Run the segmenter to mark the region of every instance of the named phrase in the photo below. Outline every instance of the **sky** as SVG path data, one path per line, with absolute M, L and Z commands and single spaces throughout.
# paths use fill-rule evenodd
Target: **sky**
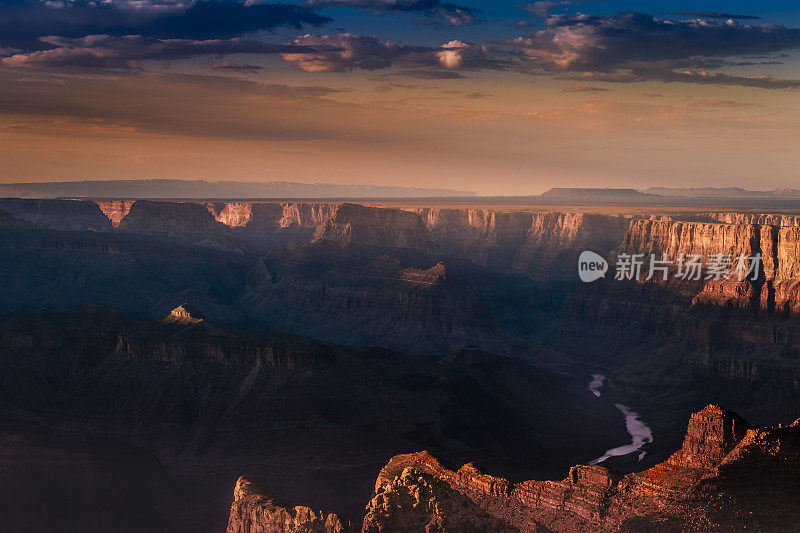
M 537 194 L 551 187 L 739 186 L 752 189 L 800 186 L 800 7 L 790 1 L 663 1 L 310 0 L 278 2 L 255 0 L 0 0 L 0 182 L 157 178 L 256 181 L 287 181 L 456 188 L 488 195 Z

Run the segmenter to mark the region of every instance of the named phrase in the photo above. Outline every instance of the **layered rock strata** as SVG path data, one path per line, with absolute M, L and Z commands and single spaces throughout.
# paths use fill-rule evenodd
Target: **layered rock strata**
M 682 447 L 664 462 L 642 472 L 624 475 L 602 466 L 574 466 L 562 481 L 525 481 L 516 483 L 486 474 L 470 463 L 452 471 L 427 452 L 395 456 L 378 475 L 373 499 L 367 505 L 361 528 L 361 532 L 408 531 L 478 531 L 495 532 L 518 531 L 593 532 L 631 531 L 729 531 L 745 528 L 763 531 L 790 531 L 800 516 L 800 492 L 796 484 L 800 479 L 800 420 L 787 427 L 753 427 L 736 415 L 716 405 L 710 405 L 691 417 Z M 265 531 L 253 522 L 250 529 L 240 527 L 241 503 L 237 496 L 232 507 L 229 530 L 238 532 Z M 783 493 L 784 505 L 776 506 L 769 496 L 777 492 Z M 267 531 L 295 531 L 276 528 Z

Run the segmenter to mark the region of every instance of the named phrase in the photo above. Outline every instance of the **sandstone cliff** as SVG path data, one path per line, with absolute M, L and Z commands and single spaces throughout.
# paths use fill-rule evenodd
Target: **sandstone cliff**
M 118 227 L 122 219 L 127 216 L 134 201 L 132 200 L 98 200 L 95 201 L 102 211 L 109 219 L 114 227 Z
M 361 528 L 362 532 L 385 531 L 546 531 L 569 532 L 656 531 L 731 531 L 743 528 L 761 531 L 791 531 L 800 515 L 800 489 L 800 421 L 788 427 L 754 428 L 738 416 L 713 404 L 691 416 L 682 447 L 664 462 L 642 472 L 624 475 L 602 466 L 574 466 L 563 481 L 525 481 L 517 483 L 483 473 L 470 463 L 455 471 L 448 468 L 428 452 L 395 456 L 380 473 L 375 485 L 375 497 L 368 503 Z M 240 504 L 235 498 L 230 518 L 237 532 L 263 531 L 258 523 L 242 528 Z M 777 493 L 782 495 L 782 505 L 775 505 L 770 496 Z
M 796 226 L 800 225 L 800 217 L 793 215 L 771 214 L 748 213 L 726 212 L 711 212 L 698 215 L 701 218 L 708 218 L 712 220 L 728 224 L 751 224 L 781 226 Z
M 336 514 L 313 510 L 304 506 L 289 507 L 278 502 L 267 486 L 259 480 L 243 476 L 238 479 L 234 492 L 234 499 L 226 533 L 343 533 L 351 529 L 349 522 L 344 521 Z
M 762 224 L 737 224 L 686 222 L 671 220 L 651 220 L 641 219 L 632 221 L 621 245 L 612 252 L 611 258 L 615 259 L 621 254 L 644 254 L 645 261 L 638 280 L 644 282 L 648 274 L 649 258 L 654 255 L 658 260 L 665 256 L 671 262 L 668 275 L 669 281 L 665 283 L 660 272 L 655 271 L 651 282 L 673 287 L 673 292 L 690 296 L 692 305 L 708 305 L 725 308 L 738 308 L 761 312 L 767 315 L 792 316 L 800 313 L 800 229 L 796 226 L 778 226 Z M 686 257 L 697 254 L 703 270 L 699 279 L 677 280 L 677 262 L 681 256 Z M 729 255 L 731 263 L 724 270 L 721 279 L 707 279 L 710 266 L 718 254 Z M 741 256 L 762 258 L 757 268 L 748 272 L 752 262 L 747 262 L 745 270 L 740 270 L 737 259 Z

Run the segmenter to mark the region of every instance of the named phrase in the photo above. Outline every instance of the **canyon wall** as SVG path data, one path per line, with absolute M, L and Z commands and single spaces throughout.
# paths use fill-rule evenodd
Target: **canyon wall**
M 741 308 L 761 312 L 767 315 L 794 316 L 800 312 L 800 229 L 796 226 L 780 226 L 761 224 L 734 224 L 647 220 L 632 220 L 621 245 L 612 252 L 611 259 L 618 259 L 621 254 L 644 254 L 645 261 L 638 281 L 646 281 L 651 254 L 660 259 L 665 256 L 671 263 L 668 275 L 673 281 L 677 273 L 677 263 L 680 257 L 698 256 L 703 269 L 699 279 L 690 279 L 685 282 L 672 281 L 686 291 L 698 290 L 692 300 L 692 305 L 710 305 L 725 308 Z M 730 262 L 721 272 L 721 276 L 714 276 L 709 270 L 718 254 L 727 255 Z M 760 263 L 755 265 L 750 261 L 739 265 L 739 257 L 760 257 Z M 665 284 L 660 271 L 654 271 L 650 282 Z
M 362 533 L 386 531 L 478 531 L 495 532 L 518 531 L 596 532 L 653 530 L 657 525 L 667 530 L 716 531 L 737 530 L 743 526 L 758 530 L 791 530 L 800 512 L 795 504 L 798 493 L 796 483 L 800 465 L 800 420 L 787 427 L 752 427 L 739 416 L 713 404 L 691 416 L 682 446 L 664 462 L 642 472 L 625 475 L 603 466 L 574 466 L 562 481 L 525 481 L 517 483 L 484 473 L 471 463 L 455 471 L 448 468 L 432 455 L 426 452 L 395 456 L 381 471 L 375 485 L 374 496 L 367 505 L 360 529 Z M 248 533 L 263 531 L 257 518 L 246 524 L 240 519 L 245 508 L 253 518 L 250 502 L 241 497 L 237 484 L 229 522 L 229 532 Z M 786 505 L 775 506 L 768 495 L 781 493 Z M 287 526 L 279 525 L 270 531 L 292 531 Z M 266 516 L 271 500 L 262 507 Z M 265 499 L 269 499 L 269 491 L 262 486 Z
M 131 205 L 128 213 L 119 223 L 118 230 L 122 232 L 147 234 L 172 237 L 186 237 L 219 235 L 226 229 L 225 225 L 217 221 L 204 205 L 190 202 L 162 202 L 138 200 Z
M 405 210 L 370 207 L 346 203 L 337 207 L 331 217 L 318 227 L 313 242 L 330 242 L 340 246 L 358 245 L 365 246 L 383 246 L 432 250 L 433 242 L 422 220 L 417 214 Z
M 65 230 L 80 231 L 84 230 L 101 231 L 108 231 L 112 229 L 111 223 L 95 202 L 76 200 L 38 200 L 11 198 L 0 198 L 0 210 L 7 212 L 14 218 L 24 220 L 37 225 L 57 230 Z
M 629 224 L 629 219 L 621 216 L 583 213 L 514 212 L 479 209 L 426 208 L 416 210 L 425 221 L 433 239 L 445 254 L 469 259 L 478 264 L 501 269 L 521 272 L 540 280 L 568 280 L 571 274 L 562 267 L 566 264 L 575 263 L 581 251 L 589 249 L 604 255 L 619 244 Z

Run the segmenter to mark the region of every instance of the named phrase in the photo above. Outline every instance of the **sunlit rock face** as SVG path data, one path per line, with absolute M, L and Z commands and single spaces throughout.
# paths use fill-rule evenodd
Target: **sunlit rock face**
M 351 524 L 335 514 L 316 511 L 304 506 L 290 506 L 280 503 L 261 480 L 243 476 L 238 479 L 234 492 L 234 497 L 227 528 L 227 533 L 344 533 L 352 530 Z
M 102 211 L 109 219 L 114 227 L 118 227 L 122 219 L 129 213 L 130 209 L 134 202 L 133 200 L 99 200 L 95 201 Z
M 283 203 L 271 202 L 210 202 L 205 205 L 217 221 L 231 228 L 233 235 L 255 243 L 271 246 L 278 246 L 292 241 L 305 242 L 309 241 L 318 227 L 333 214 L 337 204 L 321 202 L 287 202 Z
M 713 212 L 701 214 L 697 218 L 704 218 L 728 224 L 751 224 L 781 226 L 800 226 L 800 217 L 792 215 L 768 214 L 748 213 L 726 212 Z
M 396 456 L 381 470 L 375 485 L 374 496 L 366 506 L 361 532 L 402 531 L 482 531 L 629 532 L 658 530 L 673 531 L 728 531 L 743 528 L 774 531 L 792 530 L 800 512 L 793 503 L 800 494 L 796 480 L 800 469 L 800 426 L 797 422 L 787 427 L 752 427 L 739 416 L 716 405 L 710 405 L 691 417 L 682 447 L 666 461 L 642 472 L 624 475 L 602 466 L 574 466 L 564 480 L 515 482 L 486 474 L 470 463 L 452 471 L 427 451 Z M 245 528 L 241 528 L 239 496 L 234 501 L 230 522 L 242 533 L 261 531 L 262 524 L 271 523 L 272 515 L 266 515 L 261 524 L 255 519 Z M 780 494 L 787 505 L 774 505 L 771 494 Z M 261 488 L 264 500 L 272 498 L 267 488 Z
M 84 230 L 101 231 L 109 231 L 113 229 L 109 219 L 94 202 L 79 200 L 60 200 L 0 198 L 0 210 L 7 212 L 13 218 L 27 221 L 36 225 L 56 230 L 65 230 L 80 231 Z
M 738 308 L 761 312 L 766 315 L 791 316 L 800 313 L 800 227 L 742 223 L 731 224 L 717 223 L 685 222 L 670 220 L 633 220 L 621 244 L 610 256 L 615 258 L 622 254 L 643 254 L 646 260 L 640 281 L 644 281 L 651 255 L 661 259 L 664 255 L 674 263 L 681 256 L 698 255 L 704 272 L 699 280 L 674 281 L 675 268 L 671 267 L 669 274 L 672 283 L 685 292 L 693 292 L 692 305 L 709 305 L 724 308 Z M 709 266 L 717 253 L 730 256 L 732 262 L 721 279 L 706 279 Z M 757 272 L 737 271 L 737 257 L 761 257 Z M 650 281 L 663 284 L 660 272 Z

